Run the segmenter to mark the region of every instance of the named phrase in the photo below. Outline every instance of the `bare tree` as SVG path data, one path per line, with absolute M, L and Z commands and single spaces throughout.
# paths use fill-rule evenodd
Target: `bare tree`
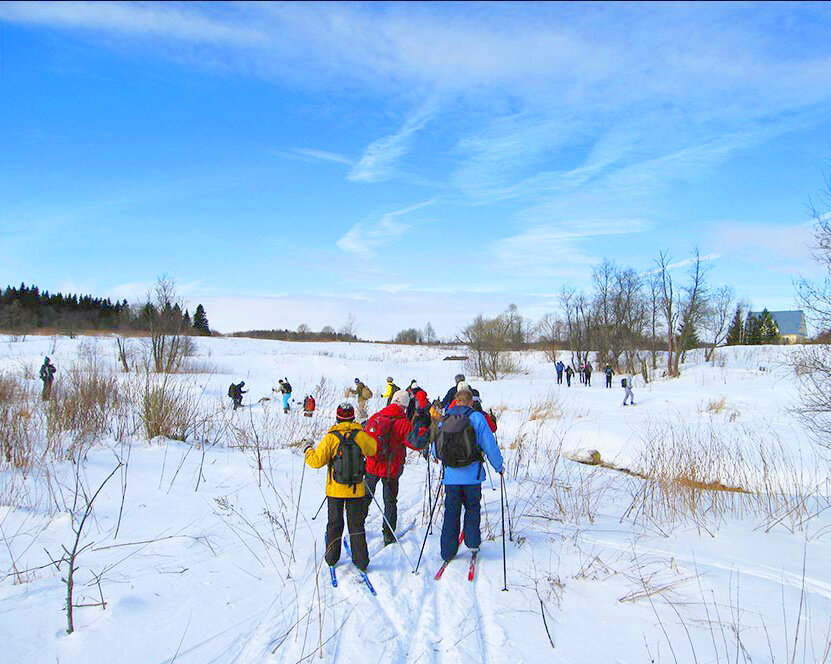
M 345 335 L 349 337 L 355 337 L 357 330 L 357 317 L 350 311 L 344 324 L 340 330 L 340 333 Z
M 705 354 L 705 360 L 710 361 L 717 346 L 723 345 L 727 338 L 727 334 L 733 313 L 734 297 L 733 289 L 729 286 L 722 286 L 714 291 L 704 310 L 702 318 L 703 327 L 709 334 L 708 340 L 709 344 Z
M 467 326 L 460 333 L 458 341 L 466 345 L 473 355 L 469 363 L 469 370 L 486 380 L 495 380 L 504 375 L 517 372 L 517 367 L 510 355 L 509 350 L 511 342 L 511 323 L 509 317 L 504 313 L 495 318 L 487 319 L 480 314 Z
M 827 342 L 822 344 L 805 345 L 794 357 L 795 371 L 800 377 L 800 405 L 797 410 L 822 446 L 831 447 L 831 378 L 831 347 Z M 821 198 L 825 213 L 812 206 L 812 213 L 815 223 L 815 242 L 813 256 L 814 261 L 825 268 L 825 274 L 821 281 L 800 280 L 796 283 L 797 299 L 815 329 L 819 331 L 819 337 L 824 340 L 831 336 L 831 175 L 829 175 Z
M 425 327 L 423 335 L 424 339 L 427 344 L 431 344 L 436 343 L 437 337 L 434 329 L 430 321 L 428 321 Z
M 679 364 L 685 357 L 686 351 L 694 337 L 697 328 L 700 324 L 706 306 L 708 291 L 706 279 L 708 268 L 703 262 L 698 248 L 696 247 L 689 271 L 690 283 L 683 288 L 683 298 L 678 302 L 679 318 L 678 340 L 671 375 L 676 376 L 680 375 Z
M 179 369 L 185 356 L 189 352 L 192 341 L 187 335 L 189 331 L 185 325 L 183 316 L 184 302 L 179 299 L 174 280 L 166 276 L 158 277 L 153 291 L 147 295 L 146 300 L 141 308 L 142 316 L 149 332 L 150 358 L 153 370 L 158 373 L 174 373 Z

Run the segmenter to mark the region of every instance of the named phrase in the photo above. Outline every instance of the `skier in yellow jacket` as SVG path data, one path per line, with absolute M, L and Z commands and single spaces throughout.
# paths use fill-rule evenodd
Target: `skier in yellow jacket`
M 364 432 L 360 424 L 355 422 L 355 411 L 351 403 L 345 402 L 338 406 L 336 416 L 337 423 L 331 427 L 316 448 L 310 441 L 304 449 L 306 463 L 313 468 L 328 466 L 326 488 L 328 516 L 325 559 L 328 565 L 333 566 L 338 562 L 341 552 L 341 541 L 344 525 L 343 513 L 345 509 L 353 562 L 362 571 L 366 571 L 369 560 L 364 528 L 365 512 L 363 499 L 365 495 L 364 475 L 365 457 L 375 455 L 377 450 L 376 440 Z
M 389 376 L 386 380 L 387 382 L 384 393 L 382 394 L 382 398 L 386 399 L 386 405 L 389 406 L 392 401 L 393 395 L 400 389 L 394 382 L 393 377 Z

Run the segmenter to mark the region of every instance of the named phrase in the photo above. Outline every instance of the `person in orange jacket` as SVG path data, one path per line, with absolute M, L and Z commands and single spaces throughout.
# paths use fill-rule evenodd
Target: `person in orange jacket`
M 376 440 L 362 430 L 361 425 L 355 422 L 355 411 L 352 403 L 344 402 L 337 407 L 336 424 L 331 427 L 317 446 L 310 442 L 304 447 L 305 461 L 312 468 L 328 467 L 326 489 L 328 516 L 325 559 L 329 566 L 334 566 L 339 560 L 341 552 L 341 541 L 344 525 L 344 510 L 348 527 L 353 562 L 360 570 L 365 572 L 369 563 L 369 559 L 364 528 L 365 512 L 363 499 L 365 495 L 364 476 L 365 458 L 376 455 L 377 447 Z

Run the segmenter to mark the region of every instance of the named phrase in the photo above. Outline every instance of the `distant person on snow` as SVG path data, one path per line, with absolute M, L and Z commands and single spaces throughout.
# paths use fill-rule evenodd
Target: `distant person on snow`
M 579 382 L 583 385 L 585 381 L 584 377 L 584 373 L 585 369 L 583 364 L 578 363 L 577 374 L 578 374 Z
M 563 372 L 565 367 L 562 361 L 558 360 L 555 365 L 556 372 L 557 378 L 557 384 L 562 384 Z
M 621 384 L 625 391 L 623 403 L 625 407 L 627 404 L 627 399 L 631 399 L 630 400 L 631 405 L 634 405 L 634 398 L 632 390 L 633 384 L 633 377 L 631 373 L 629 373 L 622 379 Z
M 316 448 L 311 441 L 307 441 L 304 448 L 305 462 L 312 468 L 328 467 L 326 486 L 328 521 L 327 526 L 325 560 L 329 566 L 334 566 L 340 559 L 345 510 L 353 562 L 360 571 L 366 571 L 369 559 L 364 528 L 365 513 L 364 504 L 365 491 L 364 480 L 365 457 L 376 455 L 377 447 L 375 439 L 368 435 L 355 420 L 355 411 L 351 403 L 345 402 L 338 406 L 336 414 L 336 424 L 330 428 Z
M 278 381 L 280 388 L 279 392 L 282 394 L 283 412 L 287 414 L 290 410 L 290 401 L 292 390 L 292 388 L 286 377 L 283 379 Z
M 232 398 L 233 402 L 233 410 L 235 410 L 242 406 L 243 393 L 244 394 L 248 392 L 242 389 L 245 384 L 244 380 L 237 384 L 231 384 L 228 391 L 228 396 Z
M 371 416 L 364 427 L 365 431 L 376 440 L 377 448 L 375 455 L 367 457 L 365 483 L 368 489 L 368 494 L 365 498 L 365 510 L 368 514 L 379 480 L 382 484 L 384 510 L 383 537 L 385 546 L 396 541 L 393 533 L 397 527 L 397 498 L 399 490 L 399 480 L 403 472 L 406 456 L 406 447 L 416 450 L 421 449 L 407 439 L 413 428 L 413 423 L 406 417 L 406 410 L 411 401 L 410 397 L 406 391 L 400 390 L 394 394 L 390 404 Z M 421 427 L 425 436 L 429 431 L 427 427 Z
M 449 389 L 441 403 L 443 411 L 445 411 L 449 408 L 451 403 L 454 399 L 457 391 L 457 386 L 462 382 L 466 380 L 464 374 L 457 374 L 454 379 L 454 386 Z M 478 394 L 475 390 L 472 390 L 473 393 Z
M 307 395 L 303 403 L 304 417 L 312 417 L 316 408 L 316 404 L 315 400 L 312 395 Z
M 384 391 L 381 397 L 386 399 L 386 406 L 390 405 L 392 398 L 396 392 L 400 389 L 394 382 L 393 377 L 389 376 L 386 380 L 386 386 Z
M 606 388 L 612 388 L 612 378 L 614 374 L 613 367 L 609 364 L 607 364 L 604 371 L 606 380 Z
M 358 406 L 357 417 L 363 423 L 368 417 L 366 406 L 367 400 L 372 398 L 373 394 L 371 390 L 358 378 L 354 378 L 355 388 L 348 391 L 349 395 L 355 395 L 357 400 Z
M 587 361 L 585 364 L 584 371 L 585 383 L 587 386 L 591 386 L 592 367 L 591 363 Z
M 481 483 L 487 478 L 483 467 L 485 455 L 496 472 L 503 474 L 503 460 L 495 439 L 483 414 L 472 409 L 473 398 L 472 389 L 463 381 L 457 385 L 455 397 L 456 405 L 448 410 L 441 421 L 438 436 L 433 446 L 433 453 L 444 465 L 445 512 L 441 535 L 441 556 L 446 563 L 458 553 L 460 526 L 463 506 L 464 510 L 463 532 L 466 545 L 473 553 L 478 552 L 481 541 L 480 523 Z
M 407 417 L 410 421 L 417 420 L 420 425 L 429 426 L 429 415 L 430 403 L 426 391 L 418 385 L 417 381 L 413 379 L 406 391 L 410 399 L 409 404 L 406 410 Z
M 567 383 L 567 386 L 570 387 L 572 378 L 575 372 L 571 366 L 572 365 L 568 365 L 565 370 L 566 379 Z
M 51 363 L 50 357 L 46 356 L 39 372 L 39 376 L 43 383 L 42 396 L 42 401 L 50 401 L 52 388 L 56 369 L 55 365 Z

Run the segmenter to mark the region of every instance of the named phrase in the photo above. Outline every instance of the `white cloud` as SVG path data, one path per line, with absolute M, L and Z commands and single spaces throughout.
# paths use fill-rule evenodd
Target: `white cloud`
M 409 226 L 397 218 L 434 203 L 432 199 L 403 209 L 383 214 L 375 225 L 368 222 L 359 222 L 347 231 L 336 243 L 341 250 L 352 253 L 361 258 L 367 260 L 371 259 L 379 248 L 396 240 L 407 232 Z
M 367 147 L 362 157 L 353 167 L 347 178 L 357 182 L 377 182 L 389 179 L 395 174 L 395 167 L 398 160 L 410 151 L 414 135 L 423 128 L 435 113 L 429 106 L 425 106 L 410 116 L 399 130 L 388 136 L 376 140 Z
M 635 219 L 619 219 L 615 220 L 591 220 L 535 226 L 519 234 L 499 240 L 492 245 L 491 250 L 500 270 L 507 274 L 523 276 L 553 276 L 574 278 L 586 276 L 589 267 L 600 261 L 597 257 L 586 253 L 581 240 L 599 237 L 643 232 L 651 226 L 646 221 Z
M 45 25 L 70 29 L 96 30 L 141 36 L 163 37 L 185 41 L 243 45 L 265 45 L 268 40 L 267 36 L 253 25 L 236 25 L 225 15 L 214 18 L 209 14 L 183 7 L 179 8 L 174 5 L 118 2 L 2 2 L 2 19 L 16 23 Z
M 338 163 L 350 166 L 354 166 L 355 162 L 351 159 L 340 154 L 320 150 L 304 148 L 294 148 L 290 154 L 307 158 Z

